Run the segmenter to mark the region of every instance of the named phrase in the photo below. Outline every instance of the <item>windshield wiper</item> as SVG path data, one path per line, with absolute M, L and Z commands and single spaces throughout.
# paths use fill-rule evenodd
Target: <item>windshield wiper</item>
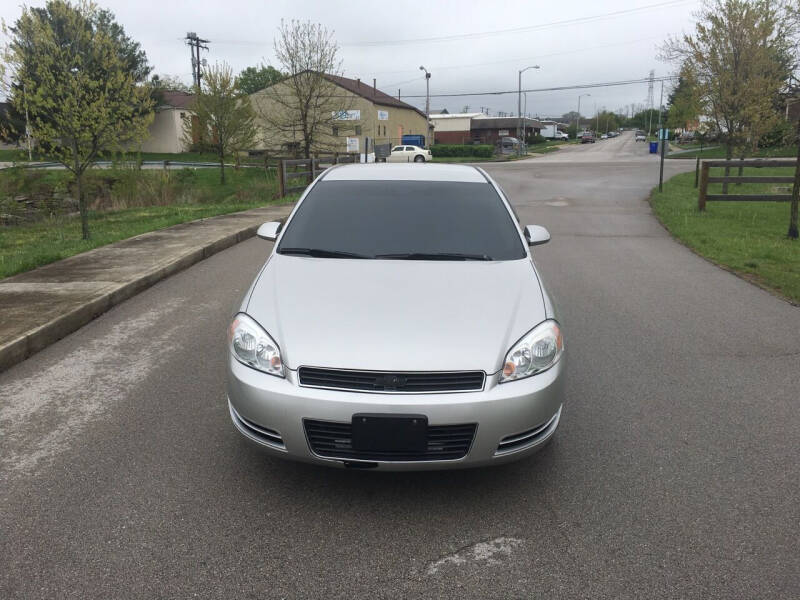
M 409 253 L 379 254 L 374 257 L 380 259 L 418 260 L 446 260 L 450 261 L 459 260 L 467 260 L 492 261 L 491 257 L 485 254 L 445 253 L 432 253 L 413 252 Z
M 374 257 L 350 252 L 335 250 L 331 250 L 315 248 L 290 247 L 288 248 L 280 248 L 277 253 L 291 255 L 301 255 L 324 258 L 339 258 L 362 259 L 371 259 Z

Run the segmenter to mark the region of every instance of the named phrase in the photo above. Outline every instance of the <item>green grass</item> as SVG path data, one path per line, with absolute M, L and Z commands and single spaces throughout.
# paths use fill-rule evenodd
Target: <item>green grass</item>
M 716 159 L 722 159 L 726 158 L 726 147 L 715 144 L 706 144 L 712 146 L 717 146 L 710 148 L 704 148 L 701 153 L 699 149 L 685 152 L 669 157 L 676 159 L 692 159 L 700 155 L 701 158 Z M 748 158 L 789 157 L 794 159 L 797 155 L 797 146 L 776 146 L 778 147 L 761 148 L 754 154 L 748 156 Z
M 757 202 L 708 202 L 704 214 L 697 210 L 697 191 L 694 187 L 694 172 L 675 176 L 665 183 L 663 193 L 653 190 L 650 201 L 655 213 L 672 235 L 702 256 L 741 275 L 759 285 L 773 291 L 795 303 L 800 303 L 800 242 L 786 238 L 789 221 L 789 203 Z M 739 186 L 731 184 L 728 193 L 771 193 L 770 185 L 758 184 L 743 184 Z M 745 174 L 772 175 L 791 174 L 792 169 L 745 169 Z M 719 193 L 721 184 L 709 185 L 709 193 Z
M 440 163 L 461 163 L 484 162 L 496 162 L 498 159 L 495 157 L 477 157 L 473 156 L 463 157 L 438 157 L 434 156 L 431 162 Z
M 554 151 L 558 151 L 560 147 L 566 145 L 565 143 L 561 142 L 547 142 L 547 143 L 528 146 L 528 153 L 538 154 L 549 153 Z
M 97 157 L 98 161 L 106 160 L 149 161 L 162 161 L 166 160 L 184 162 L 212 162 L 216 163 L 220 160 L 215 153 L 200 152 L 164 153 L 141 152 L 137 153 L 117 154 Z M 20 149 L 0 149 L 0 162 L 28 162 L 28 155 L 26 150 Z M 243 164 L 252 164 L 263 165 L 263 157 L 242 156 L 239 161 Z M 33 162 L 52 161 L 52 158 L 33 151 Z M 234 163 L 233 157 L 226 157 L 226 163 Z
M 171 204 L 136 207 L 110 211 L 90 211 L 91 240 L 81 240 L 80 219 L 75 215 L 51 217 L 41 221 L 15 226 L 0 226 L 0 278 L 29 270 L 94 248 L 141 234 L 185 222 L 277 203 L 273 198 L 275 183 L 266 181 L 262 170 L 226 170 L 226 185 L 220 185 L 218 169 L 191 170 L 180 194 L 182 200 Z M 48 177 L 67 176 L 64 172 L 47 172 Z M 280 201 L 285 202 L 295 200 L 295 196 Z

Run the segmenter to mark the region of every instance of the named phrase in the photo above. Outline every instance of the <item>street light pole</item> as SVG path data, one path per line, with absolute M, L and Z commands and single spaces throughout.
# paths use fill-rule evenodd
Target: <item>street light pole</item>
M 578 113 L 576 119 L 576 138 L 577 140 L 578 128 L 579 130 L 580 116 L 580 107 L 581 97 L 586 96 L 591 96 L 590 92 L 589 93 L 581 94 L 578 97 Z
M 518 156 L 520 156 L 522 152 L 522 139 L 520 139 L 520 134 L 524 138 L 522 119 L 522 114 L 521 96 L 522 92 L 521 87 L 521 79 L 522 73 L 530 69 L 540 69 L 539 65 L 533 65 L 518 71 L 518 128 L 517 132 L 518 138 Z
M 425 72 L 426 86 L 426 108 L 425 112 L 426 114 L 426 146 L 429 147 L 430 145 L 430 104 L 429 83 L 431 75 L 424 66 L 420 66 L 419 69 Z

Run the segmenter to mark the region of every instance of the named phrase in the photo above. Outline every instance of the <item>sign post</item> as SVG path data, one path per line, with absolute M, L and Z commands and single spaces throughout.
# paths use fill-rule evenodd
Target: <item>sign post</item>
M 669 136 L 669 129 L 659 129 L 660 147 L 660 164 L 659 187 L 659 192 L 663 192 L 663 175 L 664 165 L 665 151 L 665 147 L 668 142 Z

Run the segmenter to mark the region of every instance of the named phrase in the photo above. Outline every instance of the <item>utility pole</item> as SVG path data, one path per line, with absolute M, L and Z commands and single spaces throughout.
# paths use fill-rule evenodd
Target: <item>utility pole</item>
M 539 69 L 540 65 L 533 65 L 518 71 L 518 128 L 517 132 L 518 136 L 518 144 L 517 153 L 520 157 L 522 153 L 522 144 L 524 140 L 519 137 L 525 138 L 524 137 L 522 115 L 522 109 L 521 98 L 522 94 L 521 85 L 521 79 L 522 73 L 530 69 Z
M 194 32 L 187 32 L 185 39 L 190 48 L 191 54 L 193 81 L 195 88 L 199 89 L 202 75 L 201 71 L 201 67 L 203 63 L 200 58 L 200 50 L 203 49 L 207 51 L 209 50 L 208 46 L 204 45 L 210 43 L 210 40 L 202 39 Z
M 26 125 L 25 129 L 26 133 L 26 139 L 28 150 L 29 161 L 32 161 L 32 154 L 31 131 L 29 121 L 28 109 L 27 102 L 27 92 L 25 84 L 23 84 L 23 94 L 25 109 L 25 113 Z
M 661 91 L 659 107 L 659 135 L 661 147 L 660 148 L 660 164 L 659 187 L 659 192 L 663 191 L 663 176 L 664 162 L 667 140 L 666 130 L 662 130 L 661 120 L 663 97 L 663 89 L 664 83 L 662 79 L 661 86 Z
M 426 147 L 430 147 L 430 102 L 429 85 L 431 74 L 423 65 L 418 68 L 423 71 L 424 71 L 425 75 L 426 83 L 426 108 L 425 112 L 426 116 Z
M 577 138 L 578 132 L 580 125 L 580 109 L 581 97 L 586 96 L 591 96 L 590 92 L 584 94 L 580 94 L 578 97 L 578 108 L 576 120 L 576 140 Z
M 649 116 L 648 135 L 652 134 L 652 111 L 654 100 L 653 88 L 654 82 L 654 70 L 650 70 L 648 77 L 649 81 L 648 86 L 648 92 L 647 107 L 649 110 Z
M 595 101 L 594 105 L 594 109 L 596 114 L 596 124 L 595 135 L 596 137 L 598 130 L 599 132 L 599 114 L 597 110 L 597 106 Z

